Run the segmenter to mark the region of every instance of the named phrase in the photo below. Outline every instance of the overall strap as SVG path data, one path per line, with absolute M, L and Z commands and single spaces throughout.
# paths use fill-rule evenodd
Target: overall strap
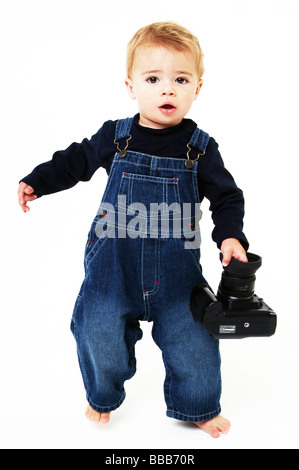
M 115 137 L 115 141 L 118 141 L 122 139 L 127 138 L 130 136 L 130 132 L 132 125 L 133 119 L 135 118 L 131 117 L 133 118 L 127 118 L 118 120 L 116 124 Z
M 206 150 L 210 137 L 207 133 L 198 128 L 197 127 L 192 135 L 190 141 L 187 145 L 188 150 L 187 153 L 187 160 L 185 160 L 185 165 L 188 169 L 192 170 L 194 166 L 194 162 L 195 162 L 200 159 L 199 158 L 205 154 Z M 190 155 L 191 149 L 195 149 L 198 153 L 196 158 L 191 159 Z
M 210 137 L 207 133 L 198 128 L 196 128 L 193 134 L 189 143 L 190 146 L 198 150 L 200 154 L 205 154 L 206 150 Z

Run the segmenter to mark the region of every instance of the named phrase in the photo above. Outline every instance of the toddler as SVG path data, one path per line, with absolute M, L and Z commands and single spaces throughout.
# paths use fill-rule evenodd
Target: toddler
M 88 181 L 99 167 L 104 167 L 109 175 L 102 202 L 89 231 L 84 257 L 85 277 L 75 304 L 71 326 L 77 345 L 79 363 L 85 387 L 88 404 L 86 415 L 91 421 L 108 423 L 111 412 L 119 407 L 125 398 L 124 382 L 132 377 L 136 371 L 135 345 L 142 335 L 140 321 L 151 321 L 153 339 L 161 350 L 166 372 L 164 392 L 168 416 L 182 421 L 191 422 L 215 438 L 229 431 L 230 422 L 220 415 L 221 383 L 219 341 L 212 338 L 202 325 L 194 322 L 189 306 L 191 292 L 195 285 L 204 280 L 200 263 L 199 205 L 204 197 L 208 198 L 215 227 L 212 236 L 223 255 L 224 266 L 234 257 L 245 262 L 248 243 L 243 231 L 244 201 L 242 192 L 236 185 L 232 176 L 225 168 L 215 140 L 199 128 L 195 122 L 185 117 L 198 96 L 203 83 L 202 78 L 204 72 L 202 52 L 197 38 L 183 27 L 174 23 L 160 22 L 140 28 L 128 44 L 126 87 L 131 98 L 137 101 L 138 113 L 134 117 L 105 122 L 95 135 L 54 154 L 51 160 L 37 167 L 19 183 L 19 203 L 24 212 L 29 211 L 28 202 L 36 198 L 72 187 L 80 181 Z

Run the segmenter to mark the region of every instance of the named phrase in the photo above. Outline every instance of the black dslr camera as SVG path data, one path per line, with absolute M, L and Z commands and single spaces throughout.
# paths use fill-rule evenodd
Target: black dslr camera
M 262 264 L 262 260 L 260 256 L 251 253 L 247 253 L 248 262 L 241 262 L 232 257 L 228 266 L 224 268 L 216 297 L 207 285 L 203 284 L 197 285 L 192 292 L 190 304 L 190 309 L 194 318 L 195 322 L 201 322 L 214 338 L 219 339 L 271 336 L 275 333 L 277 321 L 276 315 L 270 307 L 260 298 L 254 294 L 254 290 L 256 277 L 255 274 Z M 222 253 L 219 258 L 222 260 Z

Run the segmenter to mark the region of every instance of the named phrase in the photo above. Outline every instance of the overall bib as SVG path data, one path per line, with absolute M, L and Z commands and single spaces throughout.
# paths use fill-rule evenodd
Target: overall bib
M 199 198 L 197 176 L 197 161 L 185 166 L 185 159 L 157 157 L 124 149 L 116 152 L 100 208 L 91 226 L 85 252 L 85 277 L 76 302 L 73 314 L 71 328 L 76 340 L 79 362 L 89 404 L 97 412 L 110 412 L 119 407 L 125 398 L 124 382 L 132 377 L 136 371 L 135 344 L 142 336 L 139 322 L 144 320 L 153 322 L 152 337 L 161 350 L 166 372 L 164 391 L 167 408 L 167 416 L 184 421 L 197 422 L 211 419 L 220 413 L 221 384 L 219 342 L 211 337 L 201 324 L 195 323 L 189 308 L 191 291 L 195 285 L 204 280 L 200 265 L 198 214 Z M 117 121 L 115 140 L 117 145 L 127 141 L 128 148 L 132 118 Z M 204 153 L 210 136 L 196 128 L 189 144 L 200 153 Z

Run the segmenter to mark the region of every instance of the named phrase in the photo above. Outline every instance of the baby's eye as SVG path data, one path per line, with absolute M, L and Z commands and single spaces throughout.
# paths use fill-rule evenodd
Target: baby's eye
M 188 81 L 187 79 L 182 77 L 179 77 L 176 79 L 177 83 L 181 84 L 185 84 L 189 82 Z
M 152 76 L 154 77 L 151 77 L 147 78 L 147 82 L 152 84 L 157 83 L 158 79 L 159 78 Z

